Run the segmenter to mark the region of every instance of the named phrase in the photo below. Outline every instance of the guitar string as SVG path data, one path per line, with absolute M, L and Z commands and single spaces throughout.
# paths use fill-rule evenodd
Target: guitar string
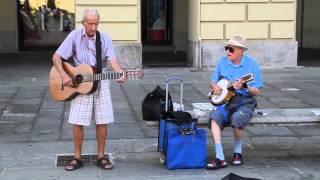
M 83 77 L 83 82 L 88 82 L 100 80 L 109 79 L 118 79 L 125 74 L 123 73 L 125 72 L 108 72 L 108 73 L 92 74 L 94 75 L 90 74 L 84 74 Z M 132 77 L 130 76 L 131 78 L 129 79 L 132 79 Z

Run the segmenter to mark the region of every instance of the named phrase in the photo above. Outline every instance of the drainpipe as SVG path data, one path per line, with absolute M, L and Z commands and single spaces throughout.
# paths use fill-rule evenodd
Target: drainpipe
M 302 49 L 303 45 L 303 32 L 304 18 L 304 0 L 301 0 L 301 17 L 300 26 L 301 26 L 300 33 L 300 46 Z
M 202 52 L 203 54 L 202 50 L 201 41 L 197 41 L 199 42 L 198 45 L 199 47 L 198 48 L 199 56 L 198 54 L 199 59 L 199 63 L 198 67 L 201 71 L 202 69 Z

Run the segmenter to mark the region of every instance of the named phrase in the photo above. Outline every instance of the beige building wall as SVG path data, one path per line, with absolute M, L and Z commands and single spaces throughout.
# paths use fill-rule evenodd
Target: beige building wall
M 16 6 L 16 2 L 11 0 L 1 0 L 0 13 L 0 21 L 1 25 L 0 27 L 0 31 L 16 31 L 17 25 L 17 21 Z
M 200 35 L 202 40 L 209 40 L 228 39 L 235 35 L 240 35 L 248 39 L 295 39 L 296 21 L 296 0 L 201 0 L 200 11 Z
M 188 0 L 188 53 L 187 51 L 188 64 L 189 64 L 196 68 L 201 68 L 202 61 L 201 58 L 201 47 L 200 43 L 201 39 L 200 34 L 200 0 Z
M 188 0 L 188 36 L 188 40 L 191 41 L 195 41 L 200 40 L 200 25 L 199 27 L 200 21 L 200 0 Z
M 127 68 L 142 68 L 142 56 L 141 33 L 141 20 L 140 9 L 141 5 L 140 0 L 96 0 L 92 1 L 84 0 L 76 0 L 75 5 L 75 9 L 76 15 L 75 20 L 77 28 L 82 26 L 81 22 L 83 10 L 86 8 L 94 8 L 98 10 L 100 14 L 100 19 L 99 30 L 106 33 L 111 36 L 115 49 L 116 56 L 120 63 L 122 67 Z
M 76 10 L 76 28 L 81 26 L 82 13 L 84 9 L 88 7 L 95 8 L 99 11 L 101 17 L 99 26 L 100 31 L 108 33 L 114 41 L 127 42 L 141 42 L 140 8 L 140 0 L 97 0 L 93 1 L 83 0 L 76 0 L 75 8 Z
M 248 53 L 256 59 L 261 66 L 268 67 L 284 67 L 297 66 L 297 52 L 296 29 L 296 12 L 297 0 L 200 0 L 200 28 L 199 35 L 201 40 L 200 45 L 199 63 L 202 68 L 213 68 L 221 56 L 226 55 L 223 48 L 225 41 L 235 35 L 239 35 L 248 39 L 249 49 Z
M 1 23 L 0 30 L 0 51 L 3 52 L 14 52 L 18 50 L 18 35 L 17 28 L 18 30 L 17 23 L 17 10 L 16 1 L 12 0 L 1 0 L 0 13 L 0 25 Z

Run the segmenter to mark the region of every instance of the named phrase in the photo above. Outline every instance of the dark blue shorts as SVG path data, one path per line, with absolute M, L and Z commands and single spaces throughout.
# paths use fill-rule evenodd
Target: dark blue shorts
M 239 128 L 242 129 L 246 126 L 251 119 L 253 114 L 253 112 L 256 106 L 256 104 L 246 104 L 248 105 L 244 105 L 240 106 L 233 111 L 232 112 L 225 107 L 226 106 L 221 106 L 217 108 L 217 110 L 212 111 L 210 115 L 210 120 L 214 120 L 220 127 L 222 129 L 227 126 L 230 125 L 233 127 Z

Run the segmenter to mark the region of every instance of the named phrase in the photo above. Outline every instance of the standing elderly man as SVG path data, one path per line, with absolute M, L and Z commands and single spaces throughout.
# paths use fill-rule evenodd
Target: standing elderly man
M 258 96 L 260 92 L 259 89 L 263 87 L 263 83 L 259 66 L 256 62 L 255 59 L 243 53 L 248 49 L 246 43 L 245 39 L 239 36 L 235 36 L 229 40 L 225 47 L 226 55 L 219 60 L 215 70 L 212 74 L 211 79 L 211 90 L 213 94 L 219 96 L 222 92 L 222 88 L 217 83 L 220 79 L 225 79 L 232 83 L 235 94 L 227 104 L 217 106 L 217 110 L 212 111 L 210 115 L 211 125 L 211 130 L 215 146 L 216 155 L 214 160 L 207 164 L 207 169 L 212 170 L 227 167 L 227 163 L 225 159 L 221 142 L 221 131 L 228 125 L 232 126 L 235 139 L 232 165 L 243 165 L 242 148 L 242 131 L 243 129 L 252 117 L 255 108 L 257 104 L 257 102 L 254 96 Z M 241 77 L 249 74 L 253 74 L 253 80 L 246 83 Z
M 73 126 L 74 158 L 66 164 L 65 169 L 68 171 L 75 170 L 83 166 L 81 159 L 81 152 L 84 135 L 84 131 L 83 126 L 90 126 L 91 117 L 95 119 L 96 123 L 97 151 L 97 165 L 103 169 L 108 170 L 114 168 L 107 154 L 105 157 L 105 147 L 107 132 L 107 124 L 111 123 L 114 121 L 112 104 L 109 87 L 109 81 L 103 79 L 99 84 L 96 91 L 92 94 L 79 95 L 71 101 L 70 113 L 68 122 L 74 125 Z M 97 67 L 96 52 L 96 42 L 98 31 L 97 32 L 100 17 L 97 10 L 88 8 L 84 10 L 83 15 L 82 24 L 84 28 L 77 29 L 72 31 L 63 42 L 54 54 L 52 59 L 55 67 L 59 73 L 64 84 L 71 87 L 73 84 L 71 77 L 64 71 L 62 64 L 62 59 L 68 59 L 73 57 L 75 66 L 79 66 L 81 64 L 88 64 Z M 101 54 L 102 68 L 106 67 L 108 63 L 114 71 L 121 72 L 122 70 L 116 59 L 114 50 L 111 38 L 106 34 L 100 32 L 101 50 Z M 116 80 L 119 82 L 125 82 L 126 78 L 122 77 Z

